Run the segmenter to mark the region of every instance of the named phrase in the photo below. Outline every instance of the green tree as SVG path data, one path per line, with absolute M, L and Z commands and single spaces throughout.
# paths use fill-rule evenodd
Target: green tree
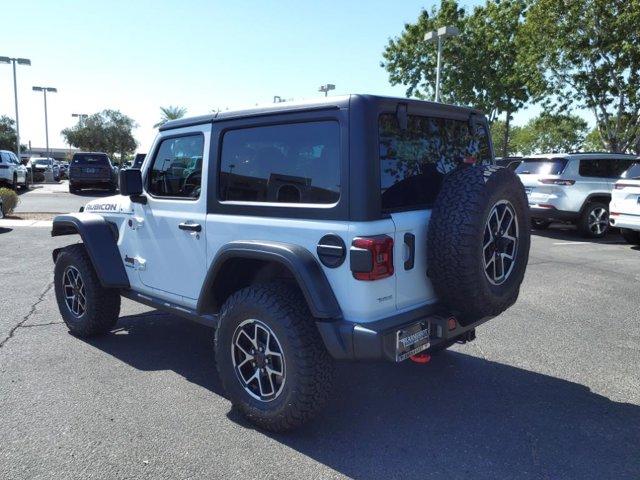
M 159 122 L 154 125 L 154 128 L 157 128 L 169 121 L 179 119 L 184 117 L 187 111 L 187 109 L 183 107 L 175 106 L 170 106 L 168 107 L 160 107 L 161 113 L 161 118 Z
M 602 142 L 609 151 L 621 152 L 633 149 L 640 141 L 640 26 L 640 0 L 536 0 L 528 11 L 523 30 L 523 49 L 526 55 L 549 80 L 547 105 L 561 112 L 574 106 L 590 109 L 596 120 L 597 130 Z
M 423 9 L 416 23 L 406 24 L 400 36 L 389 40 L 384 52 L 381 64 L 389 74 L 389 80 L 392 85 L 402 84 L 407 86 L 406 95 L 421 98 L 433 98 L 436 72 L 436 48 L 422 40 L 425 33 L 445 25 L 453 25 L 460 29 L 460 37 L 445 40 L 443 50 L 443 62 L 441 82 L 442 98 L 445 102 L 472 106 L 486 112 L 491 123 L 502 113 L 505 117 L 505 123 L 501 138 L 495 140 L 504 156 L 508 153 L 510 123 L 512 116 L 541 92 L 544 84 L 536 69 L 531 68 L 530 56 L 520 52 L 521 29 L 527 5 L 524 0 L 489 0 L 484 6 L 476 7 L 470 15 L 453 0 L 442 0 L 439 9 L 433 8 L 430 13 Z
M 104 152 L 113 158 L 118 154 L 121 162 L 136 149 L 137 145 L 132 132 L 137 126 L 134 120 L 118 111 L 107 109 L 88 117 L 74 127 L 65 129 L 61 132 L 69 145 L 83 150 Z
M 586 135 L 583 147 L 584 151 L 601 151 L 606 150 L 606 147 L 603 145 L 600 133 L 597 128 L 594 128 Z
M 588 130 L 587 122 L 579 116 L 573 115 L 543 113 L 539 116 L 530 120 L 525 126 L 521 127 L 514 141 L 515 148 L 523 155 L 528 155 L 536 153 L 548 153 L 552 152 L 561 153 L 576 151 L 582 149 Z
M 0 116 L 0 149 L 14 151 L 16 146 L 16 140 L 17 138 L 15 126 L 15 121 L 11 118 L 7 116 Z

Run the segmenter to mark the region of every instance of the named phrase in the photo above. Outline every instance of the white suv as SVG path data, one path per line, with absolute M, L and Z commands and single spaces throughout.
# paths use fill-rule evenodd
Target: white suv
M 215 353 L 218 372 L 229 398 L 250 420 L 274 432 L 294 427 L 311 418 L 330 396 L 334 360 L 428 361 L 428 354 L 475 338 L 475 328 L 508 308 L 516 301 L 528 261 L 530 220 L 523 186 L 511 169 L 495 167 L 486 118 L 479 111 L 421 101 L 360 95 L 352 95 L 181 119 L 164 124 L 141 168 L 120 171 L 121 195 L 90 201 L 81 213 L 58 216 L 53 221 L 53 236 L 79 233 L 84 242 L 54 251 L 56 296 L 61 314 L 71 332 L 82 337 L 110 332 L 118 319 L 121 296 L 215 327 Z
M 15 190 L 20 186 L 24 189 L 29 189 L 29 177 L 27 169 L 24 165 L 22 165 L 14 153 L 6 150 L 0 150 L 0 184 L 4 184 L 9 186 Z
M 638 159 L 638 163 L 634 163 L 622 176 L 615 184 L 612 193 L 612 199 L 610 205 L 610 225 L 621 228 L 621 234 L 629 244 L 640 245 L 640 159 Z
M 562 221 L 575 223 L 584 237 L 601 238 L 607 233 L 609 226 L 609 204 L 613 187 L 623 172 L 633 164 L 636 157 L 623 154 L 593 153 L 572 153 L 570 154 L 543 154 L 524 158 L 516 170 L 525 187 L 531 211 L 532 226 L 537 229 L 547 228 L 552 221 Z

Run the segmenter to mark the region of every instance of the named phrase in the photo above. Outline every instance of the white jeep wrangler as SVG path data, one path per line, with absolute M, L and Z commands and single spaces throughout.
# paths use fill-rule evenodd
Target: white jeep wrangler
M 230 400 L 253 422 L 274 432 L 293 428 L 309 420 L 323 405 L 331 393 L 333 360 L 428 360 L 428 355 L 456 343 L 475 339 L 475 328 L 515 303 L 528 261 L 530 217 L 524 187 L 512 170 L 493 166 L 492 146 L 485 117 L 478 111 L 422 101 L 359 95 L 353 95 L 176 120 L 164 125 L 141 168 L 120 171 L 121 194 L 89 202 L 81 213 L 57 216 L 51 235 L 80 234 L 82 242 L 54 251 L 55 288 L 59 309 L 71 333 L 80 337 L 108 333 L 118 321 L 121 296 L 215 327 L 215 353 L 218 372 Z

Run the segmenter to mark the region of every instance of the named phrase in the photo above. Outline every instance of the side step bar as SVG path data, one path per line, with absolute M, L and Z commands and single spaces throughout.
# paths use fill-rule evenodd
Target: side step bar
M 200 315 L 194 310 L 175 304 L 159 298 L 126 289 L 122 289 L 120 294 L 129 299 L 162 311 L 176 315 L 181 317 L 213 328 L 217 327 L 219 319 L 218 315 L 206 314 L 208 315 Z

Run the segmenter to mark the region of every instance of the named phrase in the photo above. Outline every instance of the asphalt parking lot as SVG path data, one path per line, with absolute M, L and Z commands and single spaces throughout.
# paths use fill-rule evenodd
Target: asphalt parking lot
M 534 235 L 529 266 L 518 303 L 503 315 L 479 328 L 476 342 L 456 346 L 427 365 L 401 364 L 340 364 L 334 397 L 323 417 L 290 435 L 269 435 L 256 430 L 235 413 L 221 391 L 212 355 L 212 332 L 204 327 L 124 301 L 118 328 L 106 337 L 85 341 L 70 336 L 61 321 L 52 290 L 51 249 L 71 242 L 71 237 L 50 238 L 48 228 L 0 228 L 2 259 L 0 263 L 0 406 L 0 479 L 62 478 L 401 478 L 636 479 L 640 477 L 640 252 L 612 233 L 603 241 L 584 241 L 569 230 L 554 229 Z
M 30 190 L 26 191 L 19 190 L 20 201 L 15 211 L 16 215 L 28 213 L 66 213 L 72 211 L 77 211 L 88 202 L 94 199 L 105 196 L 112 195 L 106 190 L 92 190 L 88 189 L 74 194 L 69 194 L 68 180 L 63 180 L 55 184 L 43 184 L 45 183 L 34 184 Z

